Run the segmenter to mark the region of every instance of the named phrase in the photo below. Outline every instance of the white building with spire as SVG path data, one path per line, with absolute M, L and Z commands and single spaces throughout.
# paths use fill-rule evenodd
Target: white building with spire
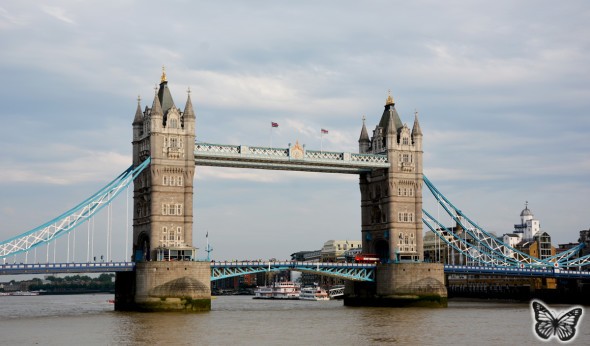
M 551 251 L 550 236 L 545 232 L 541 232 L 540 221 L 534 218 L 534 215 L 528 207 L 528 201 L 527 201 L 524 208 L 520 214 L 521 224 L 514 224 L 514 233 L 508 233 L 503 235 L 502 240 L 503 242 L 513 248 L 516 248 L 527 253 L 526 249 L 530 248 L 533 243 L 537 242 L 538 251 L 537 255 L 540 258 L 549 257 Z M 504 253 L 508 256 L 512 256 L 513 250 L 505 249 Z M 543 244 L 539 244 L 539 240 L 543 240 Z M 544 244 L 548 242 L 550 244 Z

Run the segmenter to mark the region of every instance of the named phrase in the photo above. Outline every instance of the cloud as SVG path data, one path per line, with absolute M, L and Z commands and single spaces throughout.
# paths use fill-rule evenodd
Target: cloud
M 107 182 L 115 178 L 115 176 L 127 169 L 130 165 L 129 156 L 114 152 L 101 152 L 84 149 L 69 145 L 52 145 L 45 148 L 49 152 L 53 151 L 59 153 L 59 156 L 54 156 L 51 160 L 28 162 L 15 162 L 3 165 L 0 170 L 0 179 L 3 184 L 48 184 L 69 185 L 90 182 Z
M 74 20 L 69 17 L 66 12 L 67 12 L 64 8 L 49 6 L 42 6 L 42 10 L 47 14 L 54 18 L 59 20 L 68 24 L 76 24 Z
M 2 111 L 0 180 L 5 181 L 0 206 L 16 203 L 7 195 L 33 195 L 42 200 L 52 200 L 61 187 L 60 199 L 78 201 L 77 184 L 98 184 L 113 178 L 131 163 L 131 126 L 138 93 L 142 98 L 141 108 L 151 105 L 163 64 L 166 68 L 176 106 L 183 107 L 189 85 L 197 116 L 197 139 L 213 143 L 270 146 L 270 121 L 280 122 L 272 135 L 272 146 L 285 147 L 297 140 L 311 150 L 357 151 L 362 115 L 366 115 L 369 133 L 380 120 L 388 88 L 392 90 L 402 121 L 412 125 L 414 109 L 418 109 L 424 138 L 425 174 L 457 203 L 500 234 L 510 230 L 526 199 L 530 199 L 544 228 L 552 230 L 559 241 L 574 240 L 580 228 L 587 227 L 587 178 L 590 174 L 589 142 L 590 72 L 588 65 L 590 33 L 586 3 L 573 1 L 559 6 L 543 6 L 532 0 L 516 3 L 441 3 L 430 1 L 402 4 L 385 1 L 366 3 L 343 1 L 336 6 L 307 1 L 292 3 L 235 2 L 230 6 L 213 3 L 178 3 L 167 7 L 158 2 L 129 1 L 88 6 L 85 2 L 60 2 L 42 7 L 30 2 L 9 2 L 0 7 L 1 44 L 0 72 L 10 82 L 0 85 Z M 320 247 L 325 237 L 360 236 L 358 186 L 356 176 L 196 167 L 195 214 L 208 213 L 195 221 L 195 233 L 206 227 L 222 235 L 216 240 L 216 257 L 253 253 L 283 258 L 286 252 Z M 14 206 L 13 230 L 31 213 L 25 202 Z M 264 246 L 270 233 L 280 240 L 271 248 Z M 242 217 L 234 222 L 221 222 L 229 214 Z M 251 248 L 241 248 L 239 238 L 253 242 Z M 266 224 L 245 222 L 251 214 Z M 320 128 L 329 130 L 320 143 Z M 337 222 L 332 228 L 320 226 Z

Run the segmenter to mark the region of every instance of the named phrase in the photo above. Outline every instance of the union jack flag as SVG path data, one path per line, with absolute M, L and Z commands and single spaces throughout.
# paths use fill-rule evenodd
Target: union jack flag
M 322 134 L 328 134 L 328 130 L 322 128 L 321 131 Z
M 279 127 L 279 124 L 275 122 L 271 122 L 271 126 L 274 127 Z

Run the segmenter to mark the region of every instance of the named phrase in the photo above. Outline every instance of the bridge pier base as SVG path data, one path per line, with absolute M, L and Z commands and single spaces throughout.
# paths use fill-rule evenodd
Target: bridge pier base
M 444 269 L 443 264 L 433 263 L 396 263 L 392 264 L 379 264 L 376 269 L 375 283 L 359 282 L 347 282 L 344 294 L 344 305 L 349 306 L 408 307 L 413 306 L 436 307 L 447 307 L 447 292 L 444 281 Z
M 137 262 L 135 272 L 126 272 L 117 273 L 116 279 L 115 302 L 115 310 L 122 311 L 181 311 L 190 312 L 209 311 L 211 307 L 211 298 L 210 281 L 211 271 L 209 262 L 202 262 L 182 261 L 176 262 Z

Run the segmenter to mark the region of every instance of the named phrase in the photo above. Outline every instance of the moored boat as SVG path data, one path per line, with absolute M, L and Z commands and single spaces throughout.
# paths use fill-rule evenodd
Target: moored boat
M 252 299 L 299 299 L 300 292 L 300 288 L 299 284 L 290 281 L 274 282 L 271 286 L 265 286 L 257 287 L 254 292 L 255 296 Z
M 299 297 L 300 300 L 306 300 L 319 301 L 328 300 L 330 299 L 328 293 L 322 288 L 318 286 L 314 286 L 310 287 L 306 287 L 302 288 Z
M 9 294 L 9 295 L 16 296 L 35 296 L 39 295 L 39 292 L 37 291 L 17 291 Z

